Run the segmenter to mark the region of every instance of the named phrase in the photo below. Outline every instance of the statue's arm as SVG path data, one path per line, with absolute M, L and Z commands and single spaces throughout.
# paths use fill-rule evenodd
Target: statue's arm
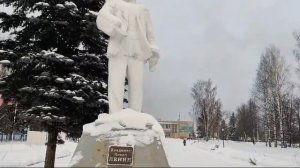
M 145 10 L 146 16 L 146 29 L 147 39 L 150 45 L 152 52 L 152 56 L 149 60 L 149 65 L 150 71 L 155 71 L 155 68 L 158 62 L 160 57 L 159 48 L 156 42 L 156 40 L 154 34 L 154 30 L 150 14 L 148 10 Z
M 107 1 L 99 12 L 96 21 L 97 28 L 103 31 L 106 34 L 110 36 L 115 36 L 118 34 L 116 33 L 123 34 L 120 29 L 121 25 L 121 22 L 119 18 L 113 15 L 113 8 L 115 7 L 114 2 L 114 1 L 109 0 L 111 1 Z

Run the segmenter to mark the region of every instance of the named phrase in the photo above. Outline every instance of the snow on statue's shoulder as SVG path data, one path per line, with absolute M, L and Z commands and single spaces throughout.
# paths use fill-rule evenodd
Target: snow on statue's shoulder
M 131 109 L 125 109 L 118 112 L 111 114 L 100 114 L 95 122 L 83 126 L 83 134 L 89 134 L 92 136 L 99 137 L 107 135 L 114 135 L 121 134 L 127 136 L 127 140 L 131 138 L 131 143 L 135 143 L 132 139 L 140 139 L 137 141 L 147 144 L 151 143 L 155 138 L 163 140 L 165 136 L 163 130 L 161 126 L 154 117 L 148 114 L 135 111 Z

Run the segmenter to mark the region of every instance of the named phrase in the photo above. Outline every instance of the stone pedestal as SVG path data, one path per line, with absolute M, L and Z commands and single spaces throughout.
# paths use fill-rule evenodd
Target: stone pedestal
M 83 134 L 71 160 L 69 167 L 169 167 L 166 155 L 163 147 L 164 137 L 163 130 L 158 122 L 150 115 L 134 111 L 126 108 L 125 110 L 121 111 L 116 114 L 101 114 L 95 122 L 84 126 Z

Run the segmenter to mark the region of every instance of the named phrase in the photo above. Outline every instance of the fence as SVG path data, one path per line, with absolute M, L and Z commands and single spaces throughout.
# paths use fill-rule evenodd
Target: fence
M 0 133 L 0 143 L 15 141 L 21 141 L 19 142 L 26 141 L 27 139 L 27 134 L 23 134 L 19 133 L 11 134 L 12 135 L 8 134 Z

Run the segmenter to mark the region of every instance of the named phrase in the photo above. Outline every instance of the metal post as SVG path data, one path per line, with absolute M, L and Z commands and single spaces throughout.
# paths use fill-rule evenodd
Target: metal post
M 224 137 L 223 139 L 223 149 L 224 147 Z
M 223 145 L 223 149 L 224 147 L 224 141 L 225 137 L 224 132 L 224 128 L 222 128 L 222 133 Z

